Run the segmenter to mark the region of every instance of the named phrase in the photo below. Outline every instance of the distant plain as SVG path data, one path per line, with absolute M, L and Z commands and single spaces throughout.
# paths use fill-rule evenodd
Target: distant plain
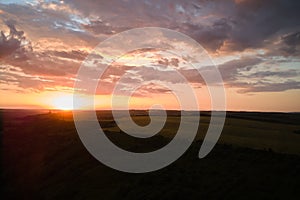
M 195 141 L 184 155 L 168 167 L 157 171 L 145 174 L 128 174 L 111 169 L 105 166 L 91 156 L 81 142 L 76 132 L 71 111 L 25 110 L 1 110 L 2 131 L 1 136 L 1 179 L 1 191 L 3 199 L 70 199 L 180 199 L 211 198 L 234 199 L 294 199 L 300 196 L 299 187 L 300 177 L 299 173 L 300 169 L 300 113 L 266 113 L 244 112 L 228 112 L 223 132 L 214 150 L 205 159 L 199 159 L 197 155 L 210 120 L 210 112 L 201 112 L 200 126 Z M 122 132 L 112 118 L 111 111 L 98 111 L 97 115 L 101 126 L 110 140 L 122 148 L 135 152 L 148 152 L 162 147 L 168 143 L 176 133 L 180 119 L 180 111 L 168 111 L 168 118 L 162 131 L 156 135 L 146 139 L 134 138 Z M 150 121 L 146 111 L 132 111 L 132 118 L 138 125 L 147 125 Z

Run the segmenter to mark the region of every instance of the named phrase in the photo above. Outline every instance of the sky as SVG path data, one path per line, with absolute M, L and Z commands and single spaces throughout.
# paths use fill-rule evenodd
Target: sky
M 187 35 L 200 44 L 220 71 L 226 92 L 226 109 L 241 111 L 271 111 L 300 112 L 300 2 L 296 0 L 183 0 L 98 0 L 67 0 L 63 1 L 41 0 L 0 0 L 0 108 L 70 108 L 78 70 L 84 61 L 91 58 L 97 45 L 115 35 L 134 28 L 155 27 L 167 28 Z M 182 91 L 185 85 L 176 78 L 175 69 L 182 73 L 194 89 L 199 100 L 199 109 L 210 110 L 211 104 L 208 90 L 201 78 L 195 74 L 195 70 L 186 66 L 192 61 L 192 52 L 187 51 L 178 57 L 158 50 L 139 50 L 129 52 L 111 65 L 100 80 L 95 97 L 96 109 L 110 109 L 113 89 L 122 78 L 121 89 L 113 94 L 120 97 L 128 95 L 125 91 L 131 91 L 137 83 L 141 85 L 130 100 L 132 108 L 148 108 L 153 104 L 161 104 L 168 109 L 178 109 L 180 102 L 164 84 L 174 85 Z M 201 65 L 198 70 L 209 70 L 212 64 Z M 137 36 L 141 41 L 151 38 L 149 34 Z M 164 43 L 173 48 L 180 47 L 180 43 Z M 128 40 L 118 43 L 117 48 L 124 46 Z M 112 46 L 105 50 L 113 51 Z M 187 94 L 185 102 L 190 98 Z

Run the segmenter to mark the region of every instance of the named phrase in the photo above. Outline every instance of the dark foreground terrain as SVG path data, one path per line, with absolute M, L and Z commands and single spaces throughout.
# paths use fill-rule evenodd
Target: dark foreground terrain
M 2 110 L 1 115 L 1 194 L 0 199 L 148 199 L 300 199 L 300 153 L 299 114 L 295 113 L 229 113 L 222 135 L 219 142 L 210 154 L 203 159 L 198 159 L 198 152 L 201 145 L 201 140 L 209 122 L 209 113 L 205 113 L 201 121 L 197 139 L 183 156 L 169 166 L 158 171 L 144 174 L 131 174 L 119 172 L 103 165 L 90 155 L 80 141 L 73 123 L 71 113 L 67 112 L 36 113 L 32 111 Z M 108 137 L 122 148 L 137 152 L 146 152 L 162 147 L 170 141 L 178 125 L 179 116 L 177 112 L 170 113 L 164 129 L 160 134 L 145 140 L 132 138 L 119 131 L 108 112 L 102 112 L 99 116 L 100 123 L 105 129 Z M 134 120 L 139 124 L 147 124 L 147 117 L 143 113 L 139 113 L 134 116 Z

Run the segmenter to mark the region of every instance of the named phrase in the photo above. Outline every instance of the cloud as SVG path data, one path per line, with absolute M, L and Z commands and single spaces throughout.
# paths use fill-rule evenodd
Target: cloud
M 300 13 L 297 11 L 300 9 L 300 5 L 299 1 L 291 0 L 268 0 L 264 1 L 254 0 L 247 0 L 245 1 L 241 1 L 235 5 L 235 8 L 231 8 L 232 14 L 227 16 L 227 19 L 230 19 L 234 25 L 231 34 L 230 32 L 230 37 L 227 42 L 230 47 L 229 51 L 230 50 L 237 50 L 241 51 L 247 48 L 259 48 L 263 47 L 270 42 L 278 35 L 281 35 L 293 29 L 297 28 L 300 24 L 299 20 L 296 20 L 300 17 Z
M 83 2 L 78 0 L 71 1 L 67 0 L 66 2 L 87 16 L 98 16 L 98 19 L 85 27 L 95 33 L 101 33 L 108 34 L 117 33 L 126 29 L 148 26 L 157 26 L 174 29 L 184 33 L 195 39 L 207 49 L 211 51 L 225 50 L 228 51 L 242 51 L 249 48 L 259 48 L 263 47 L 271 41 L 275 36 L 285 34 L 290 30 L 300 25 L 299 16 L 300 2 L 295 0 L 265 0 L 267 1 L 253 0 L 237 1 L 233 0 L 211 1 L 169 1 L 161 0 L 156 2 L 131 0 L 125 1 L 96 1 L 88 0 Z
M 70 50 L 72 51 L 67 52 L 69 51 L 53 51 L 47 53 L 49 54 L 53 54 L 51 55 L 56 56 L 62 58 L 77 60 L 81 61 L 85 59 L 88 55 L 88 53 L 80 50 Z
M 159 60 L 158 59 L 158 64 L 166 66 L 172 65 L 171 66 L 177 67 L 179 66 L 179 62 L 180 62 L 178 58 L 173 58 L 169 59 L 167 58 L 163 58 Z
M 299 80 L 300 74 L 300 69 L 283 69 L 273 67 L 269 67 L 265 60 L 261 58 L 248 58 L 242 58 L 238 60 L 229 61 L 219 66 L 220 72 L 224 80 L 224 84 L 228 87 L 239 88 L 238 92 L 241 93 L 269 92 L 280 92 L 293 89 L 299 89 L 300 84 Z M 264 71 L 263 68 L 267 68 Z
M 187 22 L 182 25 L 183 28 L 177 26 L 177 30 L 185 33 L 194 39 L 206 48 L 206 49 L 214 52 L 220 49 L 224 44 L 226 40 L 230 39 L 230 34 L 232 30 L 232 26 L 229 21 L 225 18 L 215 20 L 211 25 L 193 24 L 189 23 L 191 22 Z
M 130 29 L 129 27 L 115 27 L 110 25 L 110 23 L 106 22 L 103 21 L 103 20 L 97 19 L 99 20 L 91 20 L 89 24 L 83 25 L 84 28 L 89 31 L 96 35 L 101 34 L 110 35 L 124 31 Z
M 0 41 L 0 58 L 2 58 L 10 55 L 15 53 L 16 54 L 20 54 L 24 53 L 26 47 L 30 49 L 32 48 L 30 45 L 30 43 L 26 38 L 24 35 L 24 31 L 20 31 L 16 29 L 15 25 L 16 21 L 15 23 L 13 20 L 9 20 L 4 22 L 9 29 L 9 34 L 7 35 L 2 31 L 1 30 Z
M 252 78 L 259 79 L 267 77 L 274 77 L 285 78 L 296 77 L 300 75 L 300 71 L 299 70 L 291 69 L 292 70 L 278 71 L 260 71 L 253 73 L 249 75 L 247 75 L 248 78 Z
M 139 88 L 137 90 L 134 94 L 136 96 L 149 96 L 149 94 L 153 96 L 153 95 L 162 94 L 169 94 L 173 92 L 171 90 L 156 83 L 150 82 L 143 85 Z
M 282 46 L 281 45 L 280 50 L 284 52 L 286 56 L 287 55 L 300 55 L 300 32 L 295 32 L 282 36 L 281 35 L 281 39 L 280 43 Z
M 35 4 L 0 4 L 1 16 L 7 27 L 1 26 L 0 49 L 1 66 L 14 66 L 24 74 L 8 73 L 2 75 L 0 81 L 19 85 L 22 88 L 28 88 L 40 90 L 66 86 L 72 87 L 70 78 L 74 78 L 81 63 L 95 46 L 103 40 L 112 35 L 132 28 L 154 26 L 173 29 L 187 34 L 204 46 L 209 52 L 227 56 L 232 55 L 231 59 L 218 65 L 226 86 L 240 88 L 242 92 L 281 91 L 298 88 L 298 84 L 299 70 L 281 67 L 277 71 L 277 66 L 281 65 L 281 61 L 273 59 L 277 56 L 289 63 L 291 59 L 299 58 L 299 52 L 300 2 L 295 0 L 245 0 L 241 1 L 233 0 L 210 1 L 202 0 L 181 1 L 177 0 L 165 0 L 151 1 L 129 0 L 123 1 L 65 0 L 64 3 L 56 1 L 57 2 L 40 1 Z M 192 83 L 204 84 L 203 80 L 196 70 L 182 68 L 184 62 L 180 59 L 161 56 L 148 67 L 139 67 L 129 66 L 124 63 L 107 70 L 103 76 L 102 93 L 108 94 L 114 83 L 119 80 L 122 75 L 127 74 L 123 81 L 124 87 L 129 87 L 138 82 L 148 82 L 152 80 L 162 81 L 175 84 L 183 82 L 176 73 L 168 68 L 177 69 Z M 142 89 L 151 92 L 168 92 L 153 85 Z M 247 56 L 240 55 L 248 51 L 257 52 L 262 50 L 266 53 L 253 53 Z M 209 66 L 200 69 L 210 71 Z M 296 66 L 299 60 L 291 64 Z M 152 37 L 148 34 L 143 37 Z M 280 79 L 279 83 L 276 79 Z
M 290 33 L 290 31 L 300 26 L 299 17 L 300 2 L 293 0 L 268 0 L 264 1 L 254 0 L 236 1 L 232 0 L 212 1 L 169 1 L 161 0 L 156 2 L 131 0 L 125 1 L 96 1 L 90 0 L 82 1 L 76 0 L 72 1 L 66 0 L 64 4 L 57 2 L 48 3 L 44 2 L 31 7 L 18 5 L 11 5 L 2 7 L 2 9 L 15 15 L 24 15 L 27 24 L 32 24 L 30 34 L 57 35 L 55 30 L 61 30 L 60 37 L 64 37 L 67 42 L 69 40 L 66 36 L 70 34 L 74 37 L 83 41 L 93 43 L 98 36 L 96 35 L 104 35 L 108 36 L 126 30 L 133 28 L 151 26 L 157 26 L 177 30 L 190 36 L 196 40 L 208 50 L 213 52 L 218 51 L 242 51 L 249 48 L 262 48 L 273 42 L 274 38 Z
M 254 84 L 249 84 L 241 83 L 243 84 L 236 83 L 235 86 L 245 85 L 244 86 L 244 88 L 237 91 L 240 93 L 246 93 L 265 92 L 279 92 L 294 89 L 300 89 L 300 82 L 296 81 L 287 81 L 280 83 L 274 83 L 262 82 L 261 80 L 261 82 Z

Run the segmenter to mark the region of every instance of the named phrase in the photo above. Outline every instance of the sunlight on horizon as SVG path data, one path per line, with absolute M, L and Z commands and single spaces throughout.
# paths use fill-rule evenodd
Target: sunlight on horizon
M 56 97 L 52 100 L 52 104 L 53 108 L 63 110 L 73 110 L 73 96 L 71 95 L 63 95 L 65 96 L 60 96 Z

